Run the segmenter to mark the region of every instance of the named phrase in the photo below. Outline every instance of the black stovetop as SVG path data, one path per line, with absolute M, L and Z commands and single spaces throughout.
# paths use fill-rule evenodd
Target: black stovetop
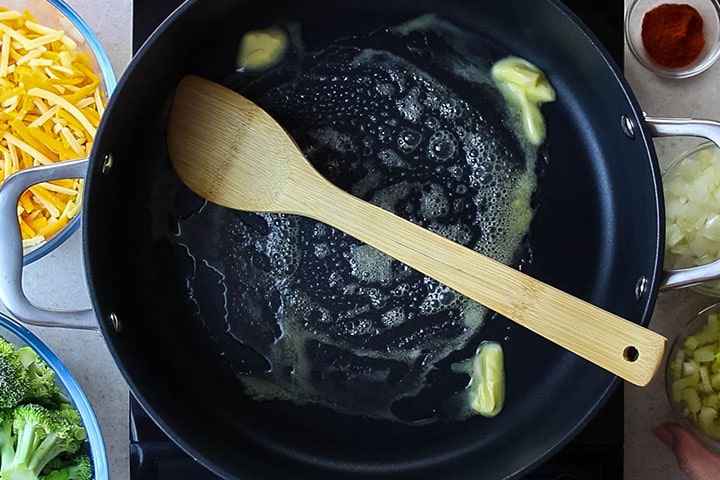
M 619 65 L 623 65 L 623 51 L 624 47 L 623 24 L 624 0 L 561 0 L 592 30 Z M 137 51 L 142 44 L 153 31 L 175 8 L 181 4 L 183 0 L 134 0 L 133 31 L 133 51 Z
M 583 431 L 552 458 L 527 476 L 523 480 L 622 480 L 623 474 L 624 411 L 623 387 L 617 389 L 606 404 Z M 218 478 L 188 456 L 159 429 L 142 409 L 137 401 L 131 398 L 130 407 L 131 424 L 130 439 L 130 468 L 131 480 L 162 480 L 171 479 L 214 480 Z M 600 40 L 618 65 L 623 65 L 623 18 L 624 0 L 563 0 L 567 6 L 579 16 Z M 180 4 L 183 0 L 134 0 L 133 31 L 133 51 L 137 51 L 145 40 L 160 23 Z
M 583 431 L 553 457 L 522 480 L 623 480 L 623 460 L 624 418 L 623 389 L 619 388 Z M 188 456 L 160 430 L 135 399 L 131 397 L 130 404 L 130 480 L 215 480 L 219 478 Z

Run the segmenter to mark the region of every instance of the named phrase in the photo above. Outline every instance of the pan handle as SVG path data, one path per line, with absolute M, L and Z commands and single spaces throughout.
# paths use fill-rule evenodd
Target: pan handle
M 720 148 L 720 122 L 712 120 L 688 118 L 670 118 L 645 116 L 645 121 L 651 135 L 655 137 L 683 136 L 704 138 L 710 140 Z M 697 285 L 703 282 L 720 278 L 720 259 L 704 265 L 674 270 L 664 270 L 660 278 L 660 287 L 661 291 Z
M 677 136 L 700 137 L 710 140 L 720 147 L 720 122 L 713 120 L 689 118 L 672 118 L 645 116 L 645 121 L 650 133 L 654 137 L 664 137 Z
M 16 318 L 25 323 L 34 325 L 96 330 L 100 329 L 93 309 L 77 310 L 52 310 L 35 305 L 26 296 L 22 286 L 23 266 L 23 249 L 19 223 L 17 217 L 17 205 L 19 197 L 29 187 L 40 182 L 70 178 L 85 178 L 89 160 L 84 159 L 25 169 L 13 174 L 4 181 L 0 190 L 0 264 L 0 301 Z

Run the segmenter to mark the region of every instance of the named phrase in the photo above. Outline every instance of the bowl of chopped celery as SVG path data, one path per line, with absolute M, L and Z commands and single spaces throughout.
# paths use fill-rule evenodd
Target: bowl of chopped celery
M 0 131 L 0 186 L 7 177 L 20 170 L 67 160 L 89 157 L 99 122 L 109 95 L 116 85 L 116 79 L 108 57 L 95 34 L 77 13 L 62 0 L 33 1 L 1 0 L 0 5 Z M 83 187 L 83 178 L 47 181 L 33 186 L 23 194 L 18 203 L 18 220 L 23 243 L 24 263 L 29 264 L 53 250 L 78 229 Z
M 682 425 L 705 444 L 714 450 L 720 452 L 720 302 L 704 309 L 692 318 L 675 340 L 668 355 L 666 374 L 666 387 L 672 410 Z
M 676 269 L 708 264 L 720 258 L 720 150 L 713 142 L 705 142 L 681 154 L 670 163 L 663 174 L 663 185 L 666 223 L 665 268 Z M 694 290 L 708 295 L 720 297 L 720 280 L 712 280 L 692 286 Z

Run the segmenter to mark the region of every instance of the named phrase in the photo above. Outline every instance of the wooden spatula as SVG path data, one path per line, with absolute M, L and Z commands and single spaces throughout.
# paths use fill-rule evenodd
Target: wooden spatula
M 453 242 L 347 193 L 330 183 L 313 168 L 284 129 L 257 105 L 229 89 L 199 77 L 189 76 L 181 81 L 175 94 L 169 122 L 168 144 L 171 161 L 181 180 L 197 194 L 219 205 L 247 211 L 292 213 L 312 218 L 332 226 L 372 246 L 582 357 L 635 384 L 645 386 L 655 376 L 663 357 L 666 341 L 663 336 L 574 297 L 503 264 Z

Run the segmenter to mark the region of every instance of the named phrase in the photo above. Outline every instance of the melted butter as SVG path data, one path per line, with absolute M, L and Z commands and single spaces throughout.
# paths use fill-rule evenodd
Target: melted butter
M 493 417 L 499 414 L 503 408 L 505 395 L 505 381 L 504 358 L 502 346 L 496 342 L 484 342 L 480 346 L 472 363 L 472 369 L 470 387 L 470 403 L 473 410 L 486 417 Z
M 491 76 L 508 101 L 515 107 L 521 127 L 529 141 L 534 145 L 539 145 L 545 140 L 546 132 L 545 122 L 539 107 L 544 103 L 555 101 L 556 93 L 544 73 L 535 65 L 525 59 L 509 56 L 498 61 L 492 66 Z
M 180 219 L 176 241 L 188 257 L 188 289 L 203 324 L 217 343 L 219 354 L 236 373 L 251 398 L 321 405 L 341 412 L 410 423 L 441 418 L 463 419 L 474 414 L 466 402 L 457 403 L 461 392 L 449 388 L 442 381 L 459 374 L 446 364 L 448 357 L 483 340 L 486 308 L 345 234 L 310 219 L 289 215 L 234 212 L 209 204 L 201 211 Z M 432 16 L 360 38 L 347 39 L 288 67 L 281 84 L 272 76 L 246 79 L 240 71 L 225 82 L 238 90 L 253 89 L 256 101 L 286 128 L 321 174 L 346 191 L 477 251 L 508 264 L 517 262 L 533 213 L 530 202 L 535 186 L 536 147 L 514 126 L 513 115 L 490 78 L 487 58 L 473 58 L 455 46 L 467 43 L 461 31 Z M 420 394 L 430 388 L 444 391 L 441 404 L 426 405 Z M 448 84 L 467 88 L 473 95 L 461 95 Z M 213 304 L 225 305 L 222 312 L 213 311 Z M 377 49 L 378 44 L 393 46 L 387 50 Z

